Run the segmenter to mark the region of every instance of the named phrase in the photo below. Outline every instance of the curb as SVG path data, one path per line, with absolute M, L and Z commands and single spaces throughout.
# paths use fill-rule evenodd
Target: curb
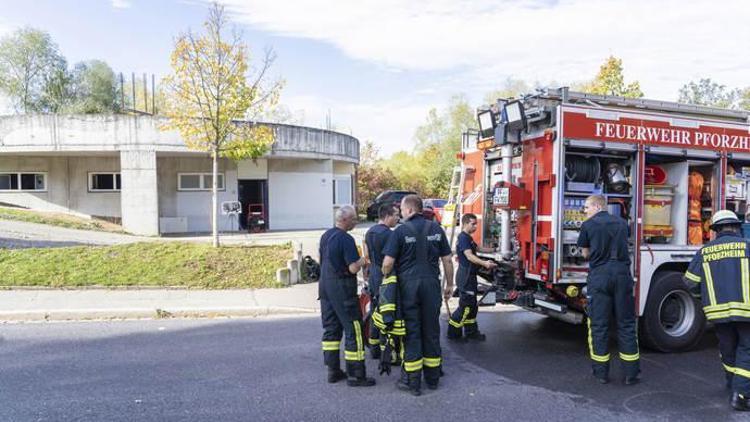
M 274 315 L 307 315 L 319 313 L 319 309 L 286 307 L 235 307 L 213 308 L 139 308 L 105 309 L 100 308 L 80 309 L 38 310 L 4 311 L 0 312 L 0 323 L 26 322 L 65 321 L 108 320 L 141 319 L 201 318 L 244 317 L 258 317 Z

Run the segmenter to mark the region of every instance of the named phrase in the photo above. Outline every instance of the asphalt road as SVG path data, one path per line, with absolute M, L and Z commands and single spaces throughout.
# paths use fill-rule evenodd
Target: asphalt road
M 444 345 L 446 375 L 438 391 L 427 391 L 418 399 L 394 389 L 395 375 L 378 377 L 378 386 L 366 390 L 326 384 L 319 343 L 321 329 L 318 317 L 223 320 L 166 320 L 111 322 L 21 324 L 0 326 L 0 421 L 214 421 L 327 421 L 362 420 L 407 421 L 470 420 L 567 421 L 571 420 L 612 421 L 665 420 L 743 420 L 726 409 L 715 351 L 710 343 L 698 352 L 677 356 L 645 355 L 644 383 L 628 388 L 615 383 L 602 387 L 588 379 L 583 337 L 575 329 L 522 312 L 480 313 L 479 320 L 491 340 L 481 345 Z
M 672 420 L 726 420 L 740 416 L 728 406 L 728 393 L 724 389 L 724 375 L 718 356 L 717 342 L 713 330 L 709 330 L 695 350 L 683 353 L 667 354 L 641 349 L 642 382 L 634 386 L 622 385 L 623 376 L 617 354 L 615 331 L 610 333 L 610 351 L 612 356 L 609 385 L 601 385 L 591 378 L 587 344 L 587 333 L 584 325 L 572 325 L 526 311 L 511 312 L 479 312 L 480 330 L 487 334 L 488 339 L 484 344 L 454 344 L 453 349 L 457 354 L 487 370 L 521 383 L 576 395 L 590 403 L 616 411 L 624 411 Z

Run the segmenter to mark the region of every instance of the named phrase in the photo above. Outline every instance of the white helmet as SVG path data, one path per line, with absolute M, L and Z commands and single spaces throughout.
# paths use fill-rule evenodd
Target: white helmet
M 733 224 L 735 225 L 739 225 L 742 223 L 738 218 L 734 212 L 729 210 L 720 210 L 712 216 L 710 228 L 716 231 L 720 226 Z

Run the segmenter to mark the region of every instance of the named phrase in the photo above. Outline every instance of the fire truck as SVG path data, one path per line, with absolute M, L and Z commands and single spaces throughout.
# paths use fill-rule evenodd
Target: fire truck
M 641 343 L 659 351 L 671 352 L 689 349 L 700 339 L 706 323 L 699 302 L 688 293 L 682 276 L 695 253 L 712 236 L 707 226 L 713 211 L 731 209 L 743 219 L 750 216 L 750 120 L 747 112 L 668 102 L 579 93 L 562 88 L 542 90 L 518 99 L 503 100 L 478 110 L 479 130 L 464 135 L 460 160 L 460 193 L 456 214 L 473 213 L 479 217 L 479 229 L 474 235 L 477 243 L 497 251 L 488 255 L 500 264 L 498 270 L 480 273 L 489 285 L 482 298 L 481 304 L 510 303 L 575 324 L 585 321 L 587 263 L 576 244 L 584 216 L 581 206 L 588 195 L 599 194 L 606 198 L 609 212 L 622 217 L 629 225 L 629 244 Z

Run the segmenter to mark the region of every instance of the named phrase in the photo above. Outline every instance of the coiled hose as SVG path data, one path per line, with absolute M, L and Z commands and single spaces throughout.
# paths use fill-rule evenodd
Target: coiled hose
M 570 156 L 566 161 L 565 165 L 566 171 L 566 179 L 573 182 L 592 183 L 596 182 L 600 175 L 601 171 L 601 165 L 599 159 L 594 157 Z

